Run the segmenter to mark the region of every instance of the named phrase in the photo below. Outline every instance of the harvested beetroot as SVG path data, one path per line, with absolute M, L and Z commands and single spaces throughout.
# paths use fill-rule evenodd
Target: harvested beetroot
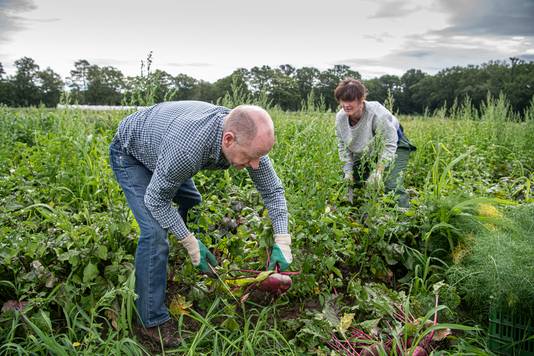
M 264 280 L 259 284 L 258 289 L 271 293 L 271 294 L 280 295 L 284 293 L 291 287 L 292 283 L 291 278 L 287 275 L 279 273 L 272 273 Z
M 416 346 L 416 347 L 413 352 L 413 356 L 427 356 L 428 354 L 428 353 L 424 348 L 420 346 Z

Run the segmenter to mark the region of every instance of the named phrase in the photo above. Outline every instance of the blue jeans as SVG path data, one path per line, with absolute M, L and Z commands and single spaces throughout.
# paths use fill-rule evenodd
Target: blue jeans
M 145 327 L 151 327 L 159 325 L 170 319 L 169 313 L 165 305 L 165 301 L 169 244 L 167 238 L 168 233 L 153 217 L 144 204 L 145 193 L 153 173 L 132 156 L 124 152 L 119 141 L 115 138 L 110 146 L 110 165 L 125 195 L 129 206 L 140 228 L 140 235 L 135 256 L 135 290 L 138 297 L 136 305 L 141 321 Z M 179 212 L 186 222 L 188 209 L 201 202 L 201 197 L 192 179 L 188 179 L 179 188 L 173 200 L 179 205 Z

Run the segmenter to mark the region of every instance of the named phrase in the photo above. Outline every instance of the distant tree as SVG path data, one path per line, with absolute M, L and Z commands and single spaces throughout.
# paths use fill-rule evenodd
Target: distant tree
M 124 86 L 124 76 L 119 70 L 110 66 L 102 67 L 96 65 L 92 65 L 88 68 L 87 75 L 87 83 L 86 100 L 88 104 L 118 105 L 121 104 L 122 98 L 122 93 Z
M 334 91 L 338 84 L 344 79 L 349 78 L 360 79 L 361 75 L 356 71 L 352 70 L 349 66 L 345 65 L 335 65 L 334 67 L 321 72 L 319 76 L 318 92 L 319 96 L 323 97 L 328 108 L 332 110 L 337 110 L 338 104 L 335 99 L 334 95 Z
M 194 88 L 191 99 L 196 100 L 204 101 L 214 103 L 216 102 L 218 98 L 217 94 L 214 89 L 213 84 L 206 81 L 200 80 Z
M 59 74 L 55 73 L 51 68 L 48 68 L 43 71 L 39 71 L 37 74 L 39 91 L 40 93 L 40 101 L 48 107 L 56 107 L 59 102 L 64 83 L 61 78 Z
M 368 90 L 368 100 L 377 101 L 384 104 L 389 94 L 393 95 L 394 98 L 399 98 L 402 91 L 401 81 L 400 78 L 394 75 L 383 75 L 381 77 L 365 81 L 364 82 Z M 396 102 L 397 106 L 398 104 L 397 100 Z
M 80 104 L 86 104 L 85 95 L 87 91 L 88 87 L 88 72 L 91 65 L 86 59 L 82 59 L 74 62 L 74 69 L 70 71 L 70 77 L 67 78 L 67 84 L 71 91 L 71 96 L 74 100 Z
M 411 99 L 412 103 L 417 107 L 423 109 L 419 112 L 421 113 L 428 109 L 432 109 L 431 102 L 434 107 L 436 105 L 432 101 L 432 94 L 434 90 L 436 83 L 433 76 L 428 76 L 423 78 L 411 87 L 412 92 Z
M 396 103 L 397 101 L 398 108 L 401 113 L 420 113 L 424 111 L 424 107 L 421 107 L 415 102 L 413 97 L 414 93 L 414 86 L 420 81 L 427 76 L 427 74 L 417 69 L 410 69 L 402 75 L 400 79 L 402 88 L 401 93 L 395 97 Z
M 272 75 L 270 92 L 268 93 L 268 97 L 274 105 L 279 105 L 284 110 L 296 111 L 300 108 L 301 100 L 299 93 L 298 81 L 291 75 L 296 72 L 292 66 L 285 65 L 272 71 Z
M 250 71 L 250 86 L 252 91 L 254 95 L 258 95 L 263 92 L 270 94 L 272 90 L 272 82 L 274 74 L 274 70 L 270 66 L 264 65 L 260 67 L 254 66 Z
M 446 69 L 445 75 L 434 76 L 437 96 L 433 99 L 440 106 L 444 105 L 446 99 L 449 106 L 453 104 L 455 99 L 458 102 L 463 102 L 467 96 L 473 104 L 478 107 L 485 101 L 488 93 L 494 91 L 498 96 L 499 90 L 492 90 L 488 72 L 479 66 L 470 65 L 465 67 L 451 67 L 455 69 L 449 73 Z M 439 90 L 439 86 L 449 86 L 453 88 L 444 89 Z M 443 91 L 450 96 L 444 100 L 444 96 Z
M 176 100 L 190 100 L 194 98 L 195 93 L 195 89 L 198 85 L 198 81 L 194 78 L 185 74 L 179 74 L 173 78 L 173 86 L 176 91 L 173 98 Z
M 117 68 L 92 65 L 85 59 L 77 60 L 66 81 L 72 96 L 80 104 L 113 104 L 128 103 L 143 106 L 149 96 L 152 103 L 167 100 L 200 100 L 215 102 L 237 87 L 243 89 L 239 92 L 247 98 L 266 100 L 286 110 L 299 110 L 302 104 L 310 105 L 325 104 L 327 109 L 335 110 L 338 106 L 332 93 L 339 82 L 348 77 L 361 79 L 360 74 L 347 65 L 337 65 L 323 71 L 313 67 L 296 68 L 286 63 L 274 69 L 266 65 L 253 67 L 249 70 L 240 67 L 231 74 L 212 83 L 196 79 L 185 74 L 172 75 L 162 70 L 151 71 L 152 52 L 146 62 L 142 61 L 141 76 L 125 78 Z M 476 108 L 480 108 L 489 94 L 495 98 L 503 92 L 514 111 L 521 112 L 528 108 L 534 95 L 534 64 L 512 56 L 508 61 L 492 61 L 479 65 L 457 66 L 446 68 L 432 76 L 415 69 L 410 69 L 401 76 L 387 75 L 363 81 L 369 89 L 369 100 L 385 101 L 389 92 L 394 96 L 395 110 L 401 113 L 421 113 L 428 109 L 432 111 L 446 104 L 450 109 L 468 100 Z M 51 107 L 57 102 L 62 83 L 60 77 L 49 68 L 39 72 L 39 66 L 28 56 L 15 61 L 16 75 L 7 76 L 0 62 L 0 103 L 12 106 L 38 105 L 42 102 Z
M 144 85 L 144 79 L 140 76 L 130 76 L 124 79 L 124 87 L 122 100 L 122 104 L 129 106 L 143 105 L 144 98 L 142 98 L 143 94 L 142 93 L 142 89 Z
M 24 57 L 15 61 L 16 73 L 12 81 L 14 92 L 14 104 L 17 106 L 35 106 L 39 105 L 40 95 L 37 84 L 39 67 L 32 58 Z
M 506 93 L 512 107 L 518 112 L 522 112 L 528 108 L 534 97 L 534 62 L 527 62 L 519 60 L 511 65 L 510 82 L 506 84 L 503 90 Z
M 312 90 L 316 89 L 316 88 L 319 83 L 319 79 L 320 71 L 313 67 L 303 67 L 296 70 L 295 75 L 295 79 L 297 83 L 299 94 L 301 100 L 305 100 L 310 94 Z
M 15 106 L 14 89 L 13 84 L 5 74 L 6 74 L 3 67 L 0 62 L 0 103 L 9 106 Z
M 150 73 L 150 82 L 155 86 L 154 93 L 155 98 L 155 102 L 162 102 L 166 100 L 171 100 L 173 95 L 175 91 L 174 84 L 174 77 L 170 74 L 161 70 L 157 69 L 152 73 Z
M 279 70 L 285 75 L 288 76 L 292 76 L 295 74 L 296 70 L 294 67 L 288 64 L 284 64 L 279 66 Z
M 334 65 L 334 67 L 328 70 L 330 72 L 341 80 L 348 78 L 361 79 L 361 75 L 356 71 L 352 70 L 349 65 Z
M 248 82 L 250 75 L 249 70 L 242 68 L 238 68 L 228 76 L 218 80 L 213 83 L 213 90 L 214 94 L 218 99 L 222 99 L 226 94 L 232 92 L 232 86 L 236 86 L 240 88 L 241 92 L 240 95 L 248 98 L 251 97 L 251 93 Z

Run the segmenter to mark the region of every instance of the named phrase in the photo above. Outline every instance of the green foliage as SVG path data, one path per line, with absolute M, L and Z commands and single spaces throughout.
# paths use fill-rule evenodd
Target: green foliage
M 12 76 L 3 77 L 5 73 L 0 62 L 0 103 L 11 106 L 36 106 L 43 105 L 49 107 L 55 107 L 59 101 L 60 94 L 63 90 L 63 82 L 60 76 L 51 69 L 47 68 L 41 71 L 39 67 L 32 58 L 24 57 L 15 61 L 16 73 Z
M 301 110 L 310 113 L 321 113 L 326 111 L 326 105 L 325 100 L 323 96 L 316 98 L 315 90 L 312 88 L 307 96 L 305 102 L 303 99 L 301 106 Z
M 385 101 L 384 100 L 384 105 L 391 113 L 395 114 L 394 106 L 395 104 L 395 100 L 393 96 L 392 92 L 390 88 L 388 88 L 387 97 Z
M 118 68 L 93 65 L 83 59 L 77 61 L 66 80 L 72 102 L 80 104 L 137 105 L 143 106 L 169 100 L 197 100 L 216 102 L 232 94 L 232 83 L 236 77 L 246 95 L 256 103 L 271 103 L 283 110 L 298 111 L 309 111 L 316 108 L 335 111 L 338 105 L 333 96 L 333 91 L 340 81 L 348 77 L 360 79 L 360 74 L 346 65 L 337 65 L 322 71 L 312 67 L 295 68 L 287 63 L 276 68 L 266 65 L 235 69 L 233 73 L 212 83 L 196 79 L 182 73 L 173 75 L 159 69 L 151 70 L 153 52 L 149 52 L 145 61 L 141 61 L 141 71 L 138 76 L 125 78 Z M 363 81 L 369 90 L 369 99 L 383 103 L 392 111 L 395 103 L 395 112 L 428 116 L 426 112 L 434 112 L 436 117 L 469 119 L 488 118 L 526 120 L 534 95 L 534 63 L 512 58 L 510 62 L 492 61 L 476 66 L 446 68 L 435 75 L 428 75 L 420 70 L 410 69 L 401 76 L 387 75 Z M 63 90 L 63 80 L 49 68 L 41 72 L 34 60 L 28 57 L 24 57 L 14 62 L 18 72 L 13 76 L 7 76 L 0 66 L 0 103 L 10 106 L 36 106 L 42 104 L 48 107 L 55 107 Z M 487 112 L 488 108 L 496 108 L 497 112 Z M 494 99 L 500 105 L 494 106 Z M 508 107 L 498 106 L 505 103 Z M 232 106 L 238 105 L 234 100 Z
M 152 72 L 152 59 L 153 52 L 151 50 L 147 56 L 146 61 L 141 61 L 140 75 L 129 82 L 129 90 L 126 95 L 122 100 L 125 105 L 130 106 L 150 106 L 162 101 L 163 98 L 157 98 L 158 90 L 165 88 L 165 84 L 160 81 L 164 75 L 162 71 Z M 169 95 L 166 92 L 165 95 Z
M 87 70 L 87 89 L 84 95 L 86 103 L 92 105 L 120 105 L 122 100 L 122 93 L 124 86 L 124 75 L 117 69 L 110 66 L 100 67 L 96 65 L 91 65 Z
M 218 104 L 222 105 L 229 108 L 234 108 L 239 105 L 250 102 L 250 97 L 243 86 L 239 81 L 238 77 L 232 77 L 232 81 L 230 91 L 226 93 L 222 99 L 218 101 Z
M 221 300 L 215 300 L 203 315 L 193 311 L 188 317 L 182 316 L 178 322 L 183 327 L 189 317 L 199 325 L 197 330 L 183 330 L 186 340 L 175 351 L 181 354 L 192 355 L 200 354 L 245 355 L 263 354 L 268 355 L 294 355 L 295 353 L 289 343 L 280 331 L 275 316 L 277 312 L 276 306 L 270 307 L 252 307 L 239 310 L 235 305 L 228 304 L 224 305 Z
M 311 93 L 305 111 L 290 113 L 271 108 L 278 141 L 269 156 L 284 184 L 290 215 L 294 260 L 291 268 L 302 272 L 293 278 L 293 288 L 270 308 L 246 302 L 243 311 L 235 298 L 195 273 L 186 254 L 171 237 L 169 292 L 172 297 L 180 292 L 189 308 L 189 316 L 177 316 L 184 340 L 178 352 L 208 353 L 210 349 L 230 354 L 330 352 L 326 343 L 337 326 L 332 324 L 335 315 L 341 322 L 344 313 L 354 314 L 353 326 L 367 320 L 391 318 L 392 305 L 406 303 L 417 316 L 424 316 L 432 307 L 432 288 L 443 279 L 450 265 L 460 260 L 464 251 L 476 251 L 472 236 L 487 236 L 497 227 L 504 237 L 527 235 L 528 227 L 513 230 L 504 218 L 486 216 L 492 207 L 508 201 L 520 206 L 532 202 L 534 119 L 522 122 L 469 118 L 469 103 L 455 107 L 455 120 L 401 118 L 407 134 L 419 149 L 412 154 L 405 178 L 412 202 L 409 211 L 397 210 L 394 196 L 365 187 L 356 191 L 356 205 L 348 204 L 335 142 L 333 112 L 325 112 Z M 139 229 L 108 166 L 107 148 L 123 113 L 36 109 L 13 110 L 0 106 L 0 300 L 5 301 L 28 302 L 27 309 L 0 313 L 0 353 L 68 353 L 125 354 L 145 352 L 132 338 L 132 324 L 135 319 L 132 264 Z M 218 254 L 224 272 L 239 268 L 264 269 L 268 250 L 272 245 L 272 231 L 264 204 L 246 172 L 231 170 L 202 172 L 194 177 L 204 201 L 191 212 L 190 229 Z M 259 100 L 254 88 L 242 87 L 243 71 L 238 79 L 220 86 L 234 85 L 225 105 L 240 104 L 244 99 Z M 442 304 L 454 309 L 459 304 L 458 293 L 464 298 L 463 281 L 441 288 Z M 470 350 L 481 338 L 466 331 L 449 350 Z M 439 314 L 452 323 L 463 323 L 462 317 L 442 307 Z M 504 110 L 499 101 L 492 101 L 482 114 Z M 279 74 L 304 77 L 304 73 L 283 66 Z M 427 329 L 416 329 L 415 335 L 423 335 Z M 271 93 L 264 91 L 261 97 L 269 100 Z M 525 215 L 518 222 L 533 221 Z M 78 66 L 83 75 L 84 63 Z
M 455 284 L 470 307 L 483 315 L 487 316 L 490 308 L 509 310 L 514 310 L 520 314 L 534 317 L 534 309 L 532 303 L 534 299 L 534 263 L 532 258 L 534 251 L 533 237 L 534 226 L 532 217 L 534 216 L 534 205 L 531 204 L 507 209 L 506 213 L 512 222 L 510 226 L 504 229 L 495 227 L 489 231 L 476 234 L 472 237 L 472 244 L 466 247 L 462 257 L 448 272 L 449 279 Z

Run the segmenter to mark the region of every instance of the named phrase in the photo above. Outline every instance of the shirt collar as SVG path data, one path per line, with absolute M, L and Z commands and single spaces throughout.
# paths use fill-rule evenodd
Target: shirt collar
M 229 163 L 226 159 L 222 151 L 222 139 L 224 119 L 227 115 L 230 112 L 226 110 L 222 112 L 217 116 L 216 120 L 215 139 L 214 144 L 209 155 L 210 160 L 217 165 L 229 167 Z

